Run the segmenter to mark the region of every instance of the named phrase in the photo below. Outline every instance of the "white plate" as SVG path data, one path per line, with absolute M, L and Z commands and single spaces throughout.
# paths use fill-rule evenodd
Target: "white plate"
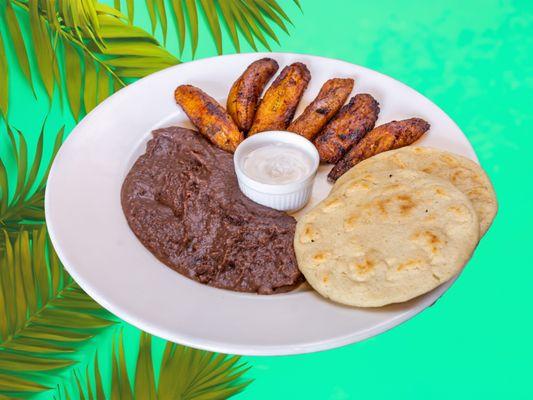
M 216 57 L 177 65 L 147 77 L 121 90 L 103 102 L 79 123 L 62 146 L 51 168 L 45 199 L 47 224 L 54 247 L 67 270 L 85 291 L 103 306 L 124 320 L 152 334 L 192 347 L 233 354 L 256 355 L 275 355 L 305 353 L 333 348 L 366 339 L 389 329 L 412 317 L 433 303 L 453 282 L 448 282 L 431 292 L 407 303 L 376 309 L 362 309 L 346 307 L 329 302 L 310 290 L 267 296 L 237 293 L 205 286 L 175 272 L 157 260 L 137 239 L 129 228 L 121 208 L 120 191 L 123 180 L 134 161 L 142 154 L 152 129 L 175 124 L 191 127 L 186 117 L 174 101 L 173 92 L 177 85 L 186 83 L 198 86 L 224 104 L 231 84 L 251 62 L 265 56 L 275 58 L 282 67 L 297 60 L 306 63 L 313 77 L 296 114 L 314 98 L 323 83 L 331 77 L 354 77 L 356 82 L 354 93 L 369 92 L 379 101 L 381 108 L 378 124 L 392 120 L 418 116 L 430 121 L 431 129 L 419 144 L 442 148 L 477 160 L 474 151 L 457 125 L 441 110 L 428 99 L 400 82 L 377 72 L 342 61 L 307 55 L 283 53 L 255 53 Z M 303 213 L 326 196 L 331 186 L 326 180 L 327 167 L 321 167 L 310 204 Z

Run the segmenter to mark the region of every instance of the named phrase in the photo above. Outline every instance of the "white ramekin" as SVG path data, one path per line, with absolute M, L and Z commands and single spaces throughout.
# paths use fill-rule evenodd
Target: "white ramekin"
M 308 201 L 310 197 L 316 173 L 319 163 L 319 156 L 314 144 L 302 136 L 291 132 L 283 131 L 267 131 L 252 135 L 239 144 L 234 154 L 234 163 L 240 189 L 245 195 L 255 202 L 277 210 L 286 211 L 295 211 L 303 207 Z M 252 151 L 260 147 L 274 143 L 286 143 L 304 150 L 312 159 L 313 165 L 310 173 L 299 181 L 283 184 L 269 184 L 260 182 L 245 174 L 243 167 L 244 157 Z

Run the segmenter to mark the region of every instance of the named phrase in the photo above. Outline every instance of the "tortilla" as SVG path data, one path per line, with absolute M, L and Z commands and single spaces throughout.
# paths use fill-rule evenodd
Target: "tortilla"
M 409 146 L 403 148 L 382 153 L 363 161 L 340 177 L 334 186 L 333 191 L 358 175 L 371 171 L 379 171 L 393 169 L 410 169 L 425 172 L 429 174 L 449 181 L 469 198 L 479 218 L 481 235 L 482 237 L 489 228 L 496 214 L 498 207 L 495 191 L 488 177 L 480 165 L 465 157 L 445 151 L 427 147 Z
M 449 182 L 422 172 L 398 170 L 370 172 L 356 177 L 338 188 L 297 223 L 294 246 L 299 267 L 311 286 L 322 295 L 336 302 L 352 306 L 375 307 L 406 301 L 432 290 L 457 274 L 469 259 L 479 239 L 479 223 L 477 215 L 469 199 Z

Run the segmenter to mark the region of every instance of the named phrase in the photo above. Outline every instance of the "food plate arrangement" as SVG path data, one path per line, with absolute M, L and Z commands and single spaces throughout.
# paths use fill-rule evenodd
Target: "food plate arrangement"
M 51 171 L 46 196 L 47 221 L 54 246 L 68 271 L 91 296 L 123 319 L 151 333 L 193 347 L 235 354 L 291 354 L 322 350 L 362 340 L 401 323 L 431 304 L 447 289 L 468 260 L 496 214 L 497 205 L 493 189 L 462 132 L 437 106 L 415 91 L 384 75 L 341 61 L 306 55 L 275 53 L 215 57 L 173 67 L 139 81 L 104 101 L 77 126 L 58 153 Z

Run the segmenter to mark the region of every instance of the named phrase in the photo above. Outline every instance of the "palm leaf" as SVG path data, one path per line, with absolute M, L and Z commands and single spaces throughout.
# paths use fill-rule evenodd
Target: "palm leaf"
M 54 90 L 54 78 L 56 75 L 54 72 L 54 66 L 57 61 L 53 50 L 52 39 L 44 21 L 40 15 L 38 0 L 31 0 L 28 2 L 29 20 L 31 28 L 31 34 L 33 46 L 33 49 L 37 63 L 40 78 L 49 97 L 51 100 Z
M 219 22 L 219 18 L 216 10 L 216 6 L 214 2 L 210 0 L 200 0 L 204 13 L 206 16 L 210 30 L 214 39 L 218 54 L 222 54 L 222 35 Z
M 65 79 L 65 83 L 68 100 L 71 112 L 75 119 L 79 119 L 81 103 L 81 94 L 83 75 L 82 62 L 76 48 L 69 43 L 63 40 L 63 44 L 65 52 L 65 66 L 66 70 Z M 93 91 L 90 88 L 89 91 Z
M 198 44 L 198 14 L 196 4 L 196 0 L 184 0 L 184 4 L 186 8 L 186 13 L 188 17 L 191 39 L 192 56 L 194 57 Z M 178 23 L 182 20 L 177 20 L 176 23 Z M 182 0 L 173 0 L 179 2 Z
M 159 399 L 206 400 L 220 400 L 228 398 L 244 389 L 252 381 L 241 379 L 248 369 L 244 364 L 239 364 L 240 357 L 221 355 L 184 347 L 167 341 L 159 368 L 154 368 L 153 359 L 154 353 L 151 336 L 142 331 L 137 349 L 128 348 L 128 352 L 138 351 L 132 389 L 124 355 L 125 351 L 122 332 L 113 344 L 111 360 L 111 378 L 109 397 L 105 396 L 105 386 L 100 369 L 101 362 L 96 354 L 92 365 L 87 366 L 84 373 L 81 369 L 74 373 L 75 388 L 69 390 L 65 384 L 59 391 L 64 394 L 63 398 L 86 398 L 100 400 Z M 79 378 L 85 375 L 85 379 Z
M 238 33 L 235 19 L 233 18 L 232 9 L 230 5 L 225 1 L 220 1 L 219 4 L 223 19 L 227 27 L 232 41 L 234 45 L 237 52 L 240 52 L 240 45 Z
M 127 9 L 129 22 L 131 24 L 133 24 L 134 16 L 134 0 L 126 0 L 127 5 Z
M 272 38 L 275 42 L 279 44 L 279 41 L 276 35 L 267 22 L 264 17 L 262 11 L 263 9 L 258 7 L 257 3 L 261 3 L 257 1 L 251 1 L 245 3 L 246 7 L 250 10 L 250 12 L 256 21 L 258 26 Z M 281 28 L 286 28 L 281 19 L 278 16 L 278 23 Z M 263 6 L 267 8 L 273 15 L 277 14 L 269 8 L 267 3 L 263 3 Z
M 3 39 L 0 33 L 0 116 L 1 116 L 7 119 L 8 105 L 9 104 L 8 99 L 8 63 L 7 58 L 6 51 Z
M 184 50 L 187 27 L 190 32 L 189 40 L 193 57 L 198 45 L 198 7 L 207 20 L 211 35 L 219 54 L 223 53 L 221 23 L 225 22 L 233 45 L 237 51 L 240 51 L 239 35 L 238 30 L 255 50 L 254 38 L 258 39 L 267 49 L 271 48 L 264 37 L 263 32 L 276 42 L 280 42 L 272 26 L 277 26 L 287 33 L 286 22 L 292 22 L 277 0 L 146 0 L 145 5 L 150 21 L 153 34 L 161 22 L 163 41 L 167 36 L 167 16 L 170 16 L 177 32 L 180 54 Z M 133 18 L 133 6 L 128 10 L 129 18 Z M 295 4 L 300 8 L 299 2 L 295 0 Z M 167 6 L 171 8 L 170 12 L 166 11 Z
M 154 373 L 153 363 L 152 359 L 151 338 L 149 335 L 143 332 L 141 333 L 135 378 L 134 390 L 135 398 L 140 398 L 148 400 L 156 400 L 156 393 Z
M 110 93 L 110 83 L 109 85 L 110 77 L 103 68 L 100 68 L 97 74 L 97 83 L 96 102 L 97 104 L 104 100 Z
M 167 25 L 168 27 L 166 12 L 164 0 L 156 0 L 155 3 L 157 7 L 158 14 L 160 19 L 162 28 L 163 38 L 164 43 L 166 42 L 167 30 Z
M 24 136 L 18 131 L 14 132 L 7 126 L 7 133 L 10 143 L 10 152 L 16 163 L 16 185 L 11 194 L 6 164 L 0 159 L 0 227 L 10 231 L 17 231 L 21 222 L 29 223 L 42 222 L 44 218 L 44 211 L 43 204 L 46 179 L 53 159 L 62 141 L 64 129 L 63 128 L 57 133 L 51 156 L 46 165 L 43 165 L 44 135 L 44 124 L 43 124 L 30 170 L 27 170 L 27 145 Z M 39 173 L 43 174 L 41 180 L 37 181 Z
M 78 361 L 74 351 L 88 341 L 96 334 L 115 323 L 115 319 L 106 311 L 99 306 L 75 284 L 62 268 L 48 238 L 45 225 L 22 228 L 13 238 L 5 229 L 0 229 L 0 314 L 0 393 L 31 392 L 45 389 L 46 385 L 40 382 L 38 372 L 62 369 L 71 366 Z
M 176 33 L 178 37 L 179 49 L 180 54 L 182 53 L 184 48 L 185 42 L 185 26 L 184 11 L 183 6 L 181 1 L 171 1 L 173 16 L 175 21 Z
M 60 20 L 65 30 L 74 32 L 78 39 L 90 38 L 98 43 L 101 40 L 99 32 L 99 22 L 97 16 L 96 1 L 72 0 L 44 0 L 51 12 L 46 14 L 47 20 L 59 25 Z
M 23 379 L 19 378 L 15 376 L 6 375 L 4 379 L 5 379 L 6 385 L 12 392 L 37 392 L 49 389 L 46 386 Z M 0 393 L 0 399 L 6 399 L 11 400 L 14 398 L 5 396 Z
M 273 20 L 274 20 L 279 27 L 287 33 L 288 31 L 283 21 L 284 18 L 287 22 L 291 22 L 288 16 L 275 0 L 256 0 L 256 4 Z M 295 4 L 299 5 L 298 3 Z
M 267 41 L 258 25 L 255 22 L 253 14 L 245 3 L 240 3 L 240 2 L 235 5 L 239 10 L 241 15 L 244 19 L 247 25 L 258 40 L 270 51 L 271 49 Z
M 143 30 L 127 23 L 123 16 L 114 14 L 108 7 L 98 4 L 97 9 L 101 37 L 104 47 L 100 48 L 93 42 L 89 42 L 83 49 L 97 59 L 98 72 L 98 89 L 85 86 L 85 90 L 90 89 L 97 91 L 97 103 L 109 95 L 115 86 L 124 86 L 124 79 L 140 77 L 144 76 L 176 64 L 179 60 L 163 49 L 155 39 Z M 87 112 L 95 105 L 90 101 L 84 106 Z M 133 58 L 137 59 L 135 64 L 127 64 Z M 104 85 L 104 76 L 111 85 Z
M 6 0 L 5 16 L 9 32 L 16 54 L 18 62 L 27 81 L 32 83 L 30 66 L 26 47 L 16 14 L 10 2 Z M 33 91 L 33 85 L 31 85 L 32 89 Z
M 245 37 L 246 39 L 253 49 L 257 51 L 257 48 L 255 44 L 254 37 L 250 29 L 241 12 L 241 10 L 238 4 L 232 1 L 228 1 L 228 6 L 230 9 L 236 24 Z
M 120 11 L 92 0 L 5 0 L 8 4 L 4 13 L 0 13 L 8 23 L 8 30 L 4 32 L 5 38 L 0 37 L 0 113 L 7 115 L 8 93 L 8 68 L 20 68 L 29 84 L 33 87 L 33 77 L 41 82 L 46 94 L 51 102 L 55 90 L 65 93 L 72 115 L 78 119 L 95 106 L 97 100 L 102 100 L 114 90 L 125 85 L 124 79 L 140 77 L 178 63 L 179 60 L 161 47 L 155 38 L 143 30 L 130 24 Z M 115 67 L 112 62 L 125 56 L 138 58 L 136 65 Z M 23 39 L 21 25 L 26 23 L 31 24 L 31 43 L 26 44 Z M 17 56 L 18 62 L 9 61 L 5 55 L 5 46 L 11 42 Z M 104 71 L 97 76 L 105 76 L 109 84 L 107 90 L 94 84 L 97 71 Z M 156 15 L 166 24 L 166 14 L 162 1 Z M 36 59 L 36 71 L 32 71 L 28 58 Z M 132 3 L 128 2 L 128 9 L 133 10 Z M 144 61 L 148 61 L 149 67 L 144 67 Z M 84 81 L 84 76 L 87 71 L 88 79 Z M 17 17 L 16 11 L 20 12 L 22 17 Z M 61 76 L 61 66 L 65 73 Z
M 84 72 L 85 73 L 84 80 L 84 89 L 87 88 L 83 92 L 83 102 L 86 112 L 90 112 L 97 104 L 97 73 L 96 68 L 92 62 L 84 60 L 85 65 Z
M 151 0 L 145 0 L 148 13 L 151 22 L 152 28 L 152 33 L 155 33 L 155 30 L 157 26 L 157 21 L 158 23 L 157 17 L 156 6 L 155 1 Z
M 133 398 L 133 393 L 131 387 L 130 380 L 127 373 L 125 355 L 123 338 L 122 337 L 122 331 L 119 338 L 118 349 L 118 353 L 115 353 L 115 348 L 113 345 L 113 352 L 112 369 L 116 374 L 116 379 L 112 379 L 112 383 L 111 394 L 118 394 L 118 397 L 112 397 L 115 398 L 125 399 L 127 400 Z

